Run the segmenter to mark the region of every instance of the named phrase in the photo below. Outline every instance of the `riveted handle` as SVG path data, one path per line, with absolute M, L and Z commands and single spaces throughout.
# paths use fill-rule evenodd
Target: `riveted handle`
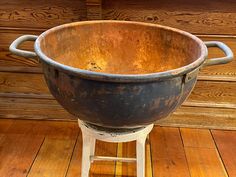
M 37 60 L 37 54 L 35 52 L 29 51 L 18 49 L 18 46 L 24 42 L 27 41 L 34 41 L 39 37 L 35 35 L 24 35 L 19 37 L 13 41 L 9 48 L 10 52 L 16 55 L 28 58 L 32 58 L 36 60 Z
M 221 42 L 217 41 L 206 41 L 208 42 L 204 42 L 207 47 L 207 48 L 212 47 L 217 47 L 222 50 L 225 54 L 226 55 L 225 57 L 217 58 L 211 58 L 206 60 L 204 64 L 204 66 L 209 66 L 213 65 L 224 64 L 228 63 L 232 61 L 234 56 L 232 50 L 225 44 Z

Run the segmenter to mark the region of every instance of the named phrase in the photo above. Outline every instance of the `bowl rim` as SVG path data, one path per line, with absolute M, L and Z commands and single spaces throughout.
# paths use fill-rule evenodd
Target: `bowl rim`
M 42 61 L 52 66 L 61 71 L 75 76 L 79 76 L 86 79 L 102 81 L 111 82 L 143 82 L 160 80 L 173 78 L 175 77 L 182 76 L 187 73 L 188 73 L 201 66 L 204 62 L 208 54 L 207 48 L 203 41 L 194 35 L 188 32 L 178 29 L 162 25 L 149 23 L 132 21 L 112 20 L 96 20 L 92 21 L 82 21 L 64 24 L 49 29 L 44 32 L 37 38 L 35 42 L 34 47 L 36 53 Z M 161 72 L 141 74 L 114 74 L 102 72 L 91 71 L 78 68 L 62 64 L 52 59 L 44 54 L 41 49 L 40 44 L 42 39 L 48 34 L 64 28 L 74 26 L 81 25 L 94 24 L 98 23 L 112 23 L 131 24 L 135 24 L 145 26 L 157 27 L 179 33 L 179 34 L 187 36 L 197 42 L 200 47 L 201 53 L 198 59 L 191 63 L 187 65 L 174 69 Z

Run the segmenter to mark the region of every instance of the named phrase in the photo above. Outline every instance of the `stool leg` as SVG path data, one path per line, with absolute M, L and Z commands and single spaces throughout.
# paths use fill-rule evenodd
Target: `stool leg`
M 91 141 L 90 142 L 90 137 L 85 135 L 85 134 L 82 135 L 83 139 L 82 155 L 82 162 L 81 177 L 89 177 L 90 161 L 90 155 L 91 149 L 90 145 Z
M 142 137 L 142 138 L 137 139 L 136 144 L 137 164 L 136 163 L 137 173 L 137 177 L 145 177 L 145 145 L 146 137 Z
M 90 156 L 94 156 L 95 155 L 95 151 L 96 139 L 91 137 L 90 140 Z M 92 159 L 91 164 L 93 161 Z

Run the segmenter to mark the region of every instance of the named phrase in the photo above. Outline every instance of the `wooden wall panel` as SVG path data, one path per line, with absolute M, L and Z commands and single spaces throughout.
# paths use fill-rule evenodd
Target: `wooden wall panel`
M 185 102 L 184 105 L 191 106 L 209 107 L 213 107 L 218 108 L 218 107 L 225 108 L 235 108 L 235 113 L 236 111 L 236 82 L 224 82 L 204 81 L 198 81 L 194 89 L 189 97 Z
M 88 20 L 101 20 L 102 18 L 102 0 L 86 0 L 87 17 Z
M 178 109 L 171 115 L 167 118 L 157 121 L 156 124 L 163 126 L 184 127 L 206 128 L 213 129 L 219 129 L 236 130 L 236 110 L 234 109 L 217 108 L 199 107 L 182 106 Z
M 27 119 L 58 120 L 69 120 L 74 118 L 74 116 L 65 111 L 56 101 L 56 100 L 43 99 L 31 98 L 8 98 L 0 97 L 0 118 L 6 118 L 23 119 Z
M 39 67 L 39 63 L 34 61 L 27 58 L 17 56 L 10 53 L 9 48 L 10 44 L 18 37 L 23 35 L 28 34 L 38 35 L 42 33 L 44 31 L 40 30 L 12 30 L 0 29 L 0 71 L 7 71 L 5 70 L 11 71 L 12 68 L 10 67 L 14 67 L 13 69 L 18 67 L 18 71 L 22 71 L 26 70 L 21 68 L 24 67 Z M 30 42 L 26 42 L 21 45 L 20 48 L 28 50 L 33 51 L 33 46 L 34 44 L 31 40 Z
M 215 1 L 207 0 L 194 0 L 190 1 L 186 0 L 157 0 L 159 1 L 153 0 L 146 1 L 144 0 L 121 0 L 117 1 L 109 0 L 104 0 L 103 3 L 102 18 L 105 19 L 126 20 L 141 21 L 160 24 L 174 27 L 194 33 L 207 34 L 235 34 L 236 11 L 235 10 L 236 6 L 236 2 L 231 0 L 213 0 Z
M 29 34 L 38 35 L 42 33 L 44 31 L 42 30 L 31 30 L 27 29 L 29 30 L 19 29 L 15 30 L 13 29 L 9 30 L 11 29 L 1 29 L 0 27 L 0 34 L 1 42 L 0 44 L 1 48 L 9 48 L 9 46 L 13 40 L 14 40 L 18 37 L 22 35 Z M 33 42 L 26 43 L 24 43 L 21 47 L 25 48 L 26 49 L 32 49 L 32 46 Z
M 0 27 L 25 28 L 38 28 L 45 29 L 59 25 L 65 23 L 84 20 L 86 19 L 86 6 L 84 0 L 57 0 L 49 1 L 39 0 L 35 1 L 27 0 L 1 0 L 0 5 Z
M 202 68 L 202 69 L 199 75 L 199 79 L 204 80 L 209 80 L 232 81 L 236 81 L 236 60 L 234 59 L 233 61 L 227 64 L 221 65 L 210 66 Z M 236 56 L 236 36 L 222 36 L 218 35 L 210 36 L 212 35 L 202 36 L 201 35 L 197 37 L 199 37 L 204 41 L 220 41 L 228 45 L 231 49 Z M 217 48 L 209 48 L 208 57 L 208 58 L 212 58 L 221 57 L 225 56 L 224 53 Z
M 51 94 L 50 94 L 42 74 L 36 74 L 20 73 L 4 72 L 0 72 L 0 96 L 9 97 L 21 97 L 48 98 L 52 98 Z

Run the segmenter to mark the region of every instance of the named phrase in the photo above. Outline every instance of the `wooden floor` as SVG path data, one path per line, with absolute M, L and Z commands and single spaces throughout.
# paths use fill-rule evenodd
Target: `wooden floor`
M 79 177 L 81 164 L 81 133 L 76 123 L 72 122 L 40 121 L 33 121 L 0 119 L 0 177 L 22 177 L 26 176 L 33 177 Z M 198 129 L 155 127 L 151 133 L 146 145 L 146 177 L 223 177 L 225 176 L 236 177 L 236 131 L 226 131 Z M 95 162 L 92 166 L 90 172 L 90 176 L 97 177 L 106 177 L 135 176 L 136 171 L 134 163 Z M 135 157 L 135 142 L 120 144 L 97 142 L 96 151 L 97 155 L 120 156 Z

